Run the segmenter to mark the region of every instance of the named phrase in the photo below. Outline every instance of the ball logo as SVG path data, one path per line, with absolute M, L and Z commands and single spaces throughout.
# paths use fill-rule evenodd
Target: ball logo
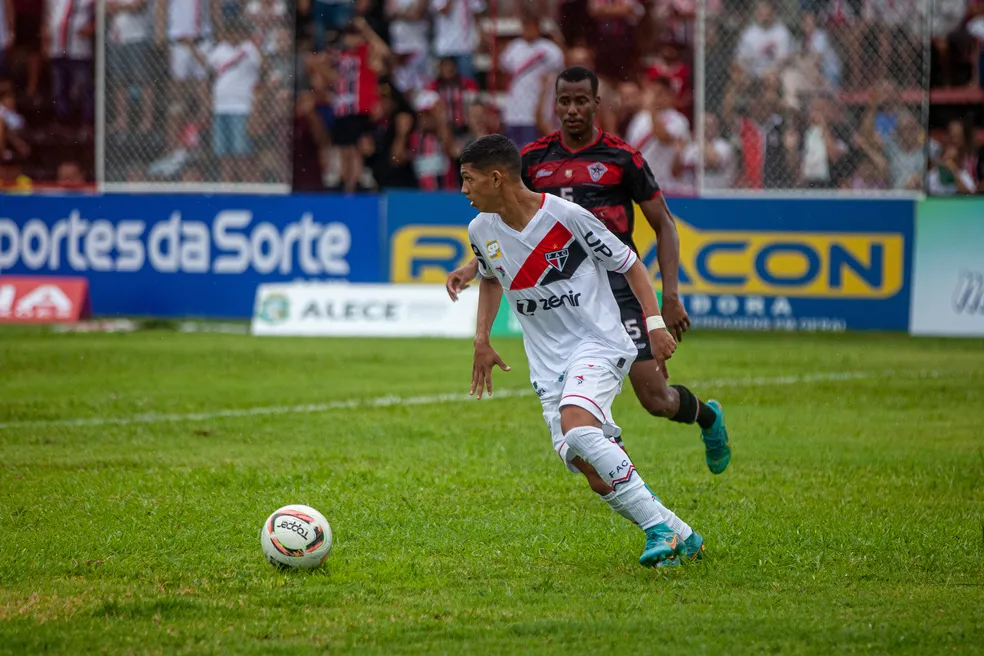
M 309 540 L 309 533 L 305 525 L 297 521 L 282 519 L 278 527 L 278 528 L 288 530 L 294 532 L 305 540 Z
M 289 300 L 285 295 L 279 294 L 273 294 L 263 299 L 257 315 L 261 319 L 271 324 L 278 324 L 286 321 L 289 317 Z

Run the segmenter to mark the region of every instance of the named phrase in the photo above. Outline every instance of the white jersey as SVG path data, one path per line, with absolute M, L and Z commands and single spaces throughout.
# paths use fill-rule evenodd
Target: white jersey
M 628 126 L 626 134 L 626 141 L 642 154 L 661 188 L 668 193 L 692 193 L 692 185 L 688 185 L 686 180 L 677 179 L 673 174 L 673 164 L 676 154 L 676 142 L 688 142 L 690 138 L 690 127 L 687 118 L 681 113 L 673 109 L 665 109 L 660 114 L 663 124 L 673 141 L 666 144 L 659 141 L 654 132 L 651 112 L 644 110 L 637 113 Z
M 512 40 L 499 57 L 504 70 L 511 76 L 508 101 L 503 110 L 503 120 L 507 126 L 536 126 L 537 111 L 543 84 L 543 75 L 556 72 L 563 68 L 564 60 L 563 51 L 553 42 L 543 38 L 530 42 L 520 38 Z
M 606 271 L 626 273 L 638 259 L 635 253 L 609 231 L 599 219 L 578 205 L 555 196 L 544 194 L 541 208 L 521 233 L 509 228 L 496 213 L 481 213 L 469 224 L 468 234 L 482 277 L 498 279 L 511 308 L 522 326 L 532 382 L 556 381 L 565 373 L 574 355 L 594 358 L 620 370 L 637 356 L 637 348 L 625 331 Z
M 213 105 L 215 113 L 245 115 L 251 114 L 254 90 L 258 82 L 263 57 L 251 41 L 245 41 L 237 45 L 223 42 L 214 47 L 208 55 L 208 62 L 214 73 L 213 94 Z
M 85 60 L 93 58 L 93 36 L 80 34 L 83 29 L 94 26 L 95 16 L 94 0 L 48 0 L 47 6 L 46 27 L 49 40 L 49 49 L 48 53 L 51 58 L 65 58 L 79 60 Z
M 211 36 L 212 31 L 209 1 L 205 0 L 169 0 L 168 13 L 168 38 L 172 41 L 177 41 L 184 38 L 202 39 Z

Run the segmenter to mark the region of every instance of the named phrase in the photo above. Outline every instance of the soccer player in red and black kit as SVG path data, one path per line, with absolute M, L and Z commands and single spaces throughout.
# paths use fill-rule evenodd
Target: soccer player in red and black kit
M 562 125 L 561 129 L 530 144 L 522 151 L 523 180 L 531 190 L 554 194 L 576 203 L 593 213 L 612 232 L 633 250 L 634 203 L 638 203 L 658 238 L 657 257 L 662 277 L 662 316 L 670 333 L 679 341 L 689 327 L 689 319 L 677 292 L 679 241 L 674 220 L 650 169 L 639 152 L 617 137 L 596 128 L 595 117 L 599 105 L 598 78 L 590 69 L 576 66 L 565 69 L 558 76 L 555 89 L 555 110 Z M 639 402 L 651 414 L 678 422 L 700 424 L 708 468 L 715 474 L 723 472 L 730 462 L 731 448 L 720 403 L 714 401 L 702 402 L 683 385 L 668 385 L 665 364 L 654 358 L 648 338 L 651 327 L 646 326 L 642 310 L 623 275 L 611 273 L 609 280 L 620 309 L 624 328 L 637 346 L 638 356 L 631 368 L 629 376 Z M 452 300 L 477 274 L 477 258 L 448 275 L 447 288 Z

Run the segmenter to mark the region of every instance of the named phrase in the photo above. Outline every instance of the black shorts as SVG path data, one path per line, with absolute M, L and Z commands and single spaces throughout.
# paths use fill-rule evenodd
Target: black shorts
M 335 117 L 332 132 L 332 144 L 338 146 L 352 146 L 356 145 L 361 137 L 369 131 L 370 124 L 368 115 L 362 114 L 356 114 L 347 116 Z
M 650 342 L 646 326 L 646 318 L 639 302 L 630 288 L 623 274 L 609 272 L 609 280 L 614 296 L 619 307 L 621 320 L 626 331 L 637 347 L 638 354 L 636 358 L 636 362 L 652 360 L 653 356 Z

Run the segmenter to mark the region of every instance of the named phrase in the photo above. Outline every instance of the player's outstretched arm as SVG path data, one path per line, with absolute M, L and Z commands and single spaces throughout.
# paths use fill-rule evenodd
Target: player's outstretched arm
M 663 363 L 671 357 L 676 347 L 676 342 L 672 334 L 662 325 L 664 321 L 660 315 L 658 300 L 650 282 L 648 272 L 642 261 L 637 259 L 624 275 L 632 291 L 642 307 L 646 322 L 653 353 L 665 375 L 666 369 Z
M 470 393 L 480 399 L 486 389 L 490 397 L 493 391 L 492 380 L 492 368 L 497 365 L 504 371 L 509 371 L 510 369 L 490 344 L 490 338 L 491 328 L 500 306 L 503 290 L 498 280 L 482 277 L 479 289 L 479 304 L 476 331 L 472 381 Z
M 644 215 L 657 235 L 657 257 L 662 281 L 663 303 L 662 313 L 667 329 L 677 341 L 682 340 L 683 334 L 690 328 L 690 320 L 678 295 L 679 239 L 675 222 L 661 193 L 655 198 L 639 204 Z
M 451 272 L 446 281 L 446 289 L 452 301 L 457 301 L 458 293 L 468 287 L 470 282 L 475 279 L 478 273 L 478 261 L 477 257 L 473 257 L 468 263 Z

